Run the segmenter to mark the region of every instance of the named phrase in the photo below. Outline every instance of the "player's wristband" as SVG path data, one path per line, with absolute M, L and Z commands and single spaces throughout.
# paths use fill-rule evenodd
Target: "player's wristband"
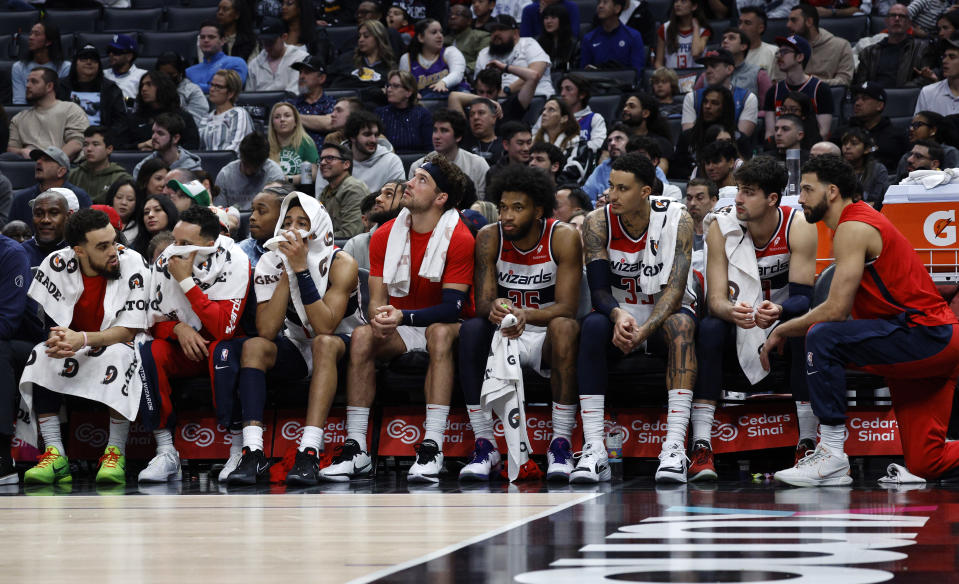
M 304 307 L 322 299 L 317 290 L 314 282 L 308 270 L 305 270 L 295 273 L 300 294 Z

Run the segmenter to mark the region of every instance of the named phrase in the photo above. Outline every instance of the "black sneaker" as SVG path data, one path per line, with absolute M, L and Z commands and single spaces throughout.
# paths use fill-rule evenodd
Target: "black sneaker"
M 5 456 L 0 456 L 0 485 L 18 484 L 19 478 L 14 464 L 12 458 Z
M 442 470 L 444 461 L 444 457 L 436 442 L 432 440 L 428 439 L 415 446 L 416 454 L 416 459 L 414 463 L 410 468 L 408 474 L 408 481 L 413 482 L 426 482 L 435 483 L 439 481 L 439 476 Z
M 296 486 L 316 486 L 319 482 L 319 460 L 317 451 L 312 448 L 307 448 L 302 451 L 297 451 L 294 463 L 286 478 L 286 484 Z
M 236 470 L 231 473 L 227 478 L 227 483 L 231 485 L 254 485 L 259 481 L 267 481 L 269 478 L 269 470 L 271 465 L 262 450 L 252 450 L 248 447 L 243 447 L 241 460 Z

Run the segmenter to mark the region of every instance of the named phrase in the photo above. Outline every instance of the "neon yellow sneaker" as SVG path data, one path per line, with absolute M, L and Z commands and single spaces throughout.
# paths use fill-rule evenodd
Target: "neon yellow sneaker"
M 72 477 L 67 457 L 62 455 L 56 447 L 51 446 L 46 448 L 45 452 L 39 457 L 37 465 L 25 472 L 24 477 L 24 483 L 43 484 L 52 484 L 56 482 L 72 482 Z
M 125 457 L 117 446 L 107 446 L 106 450 L 99 460 L 99 469 L 96 476 L 96 483 L 105 483 L 126 484 L 125 465 Z

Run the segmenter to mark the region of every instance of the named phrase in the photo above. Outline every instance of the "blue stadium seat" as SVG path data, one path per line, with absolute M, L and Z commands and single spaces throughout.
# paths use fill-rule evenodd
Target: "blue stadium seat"
M 777 36 L 788 36 L 790 32 L 787 26 L 787 19 L 768 19 L 766 29 L 762 37 L 762 40 L 768 43 L 774 43 Z
M 106 8 L 103 14 L 101 30 L 107 32 L 114 31 L 121 32 L 127 30 L 158 31 L 163 17 L 163 8 L 129 9 Z
M 59 27 L 61 34 L 94 31 L 99 30 L 100 13 L 100 9 L 85 9 L 81 10 L 46 10 L 43 21 L 52 23 Z
M 39 11 L 15 11 L 7 10 L 3 12 L 3 16 L 0 20 L 0 34 L 28 33 L 32 26 L 41 19 Z
M 869 23 L 867 17 L 863 16 L 854 16 L 856 17 L 832 18 L 824 18 L 820 20 L 820 29 L 825 29 L 836 36 L 844 39 L 853 44 L 862 38 L 867 32 L 867 28 Z
M 166 10 L 166 30 L 172 32 L 185 31 L 189 31 L 197 34 L 199 30 L 199 24 L 204 21 L 209 20 L 215 20 L 217 10 L 216 6 L 208 7 L 192 7 L 170 6 Z
M 894 88 L 886 90 L 887 98 L 884 115 L 891 117 L 902 117 L 907 116 L 911 118 L 915 110 L 918 98 L 921 88 Z
M 132 175 L 133 171 L 137 164 L 151 153 L 132 150 L 134 151 L 129 151 L 115 150 L 110 156 L 110 161 L 123 167 L 126 171 Z
M 11 183 L 14 190 L 28 187 L 35 184 L 35 163 L 32 161 L 0 161 L 0 171 Z
M 215 180 L 218 173 L 223 167 L 237 158 L 236 153 L 229 150 L 221 151 L 198 151 L 193 153 L 200 157 L 203 170 L 210 174 L 211 179 Z
M 623 98 L 623 95 L 593 95 L 588 103 L 591 110 L 602 115 L 606 122 L 607 126 L 611 126 L 615 121 L 619 119 L 621 112 L 620 104 Z
M 164 52 L 173 51 L 184 57 L 188 62 L 192 63 L 197 52 L 197 34 L 196 30 L 184 32 L 142 32 L 140 40 L 141 49 L 139 55 L 144 56 L 157 57 Z
M 398 155 L 402 162 L 404 167 L 404 171 L 407 176 L 409 176 L 410 168 L 413 162 L 425 156 L 428 153 L 422 152 L 424 153 L 403 153 Z
M 74 40 L 75 46 L 80 47 L 89 44 L 95 46 L 102 56 L 106 57 L 107 47 L 112 41 L 114 36 L 119 33 L 114 32 L 98 33 L 84 33 L 76 33 Z M 137 38 L 137 32 L 127 32 L 122 34 L 127 34 Z
M 12 34 L 0 35 L 0 59 L 5 59 L 9 58 L 14 59 L 17 57 L 17 47 L 13 33 Z

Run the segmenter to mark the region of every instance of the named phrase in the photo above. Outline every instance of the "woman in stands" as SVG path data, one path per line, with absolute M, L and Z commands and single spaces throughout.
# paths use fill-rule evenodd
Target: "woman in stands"
M 469 91 L 469 85 L 464 80 L 466 61 L 462 53 L 454 46 L 444 47 L 444 38 L 442 26 L 437 20 L 427 18 L 418 22 L 414 29 L 415 33 L 409 44 L 409 52 L 402 55 L 398 66 L 399 70 L 410 72 L 415 79 L 421 96 L 425 98 L 445 98 L 450 91 Z
M 950 39 L 959 29 L 959 10 L 950 10 L 942 13 L 938 18 L 937 23 L 937 40 L 942 41 L 946 39 Z M 943 54 L 942 46 L 947 46 L 940 42 L 930 42 L 929 51 L 933 53 L 930 58 L 930 62 L 935 63 L 935 67 L 924 67 L 919 73 L 931 82 L 940 81 L 942 70 L 941 66 Z
M 130 179 L 119 179 L 110 186 L 105 196 L 105 204 L 114 208 L 117 212 L 123 225 L 122 234 L 127 242 L 134 243 L 139 233 L 139 222 L 136 217 L 142 217 L 144 197 L 138 196 L 136 183 Z
M 577 35 L 572 31 L 569 13 L 562 3 L 548 5 L 541 13 L 543 33 L 536 39 L 552 60 L 551 71 L 566 71 L 579 68 L 580 59 L 580 42 Z
M 231 150 L 239 154 L 239 144 L 244 137 L 254 131 L 253 122 L 248 112 L 244 108 L 234 107 L 242 87 L 242 83 L 239 75 L 236 71 L 223 69 L 215 73 L 209 84 L 209 100 L 214 109 L 203 119 L 200 125 L 201 146 L 203 150 Z
M 683 131 L 678 139 L 674 153 L 670 163 L 668 176 L 680 180 L 689 180 L 695 161 L 699 159 L 699 152 L 707 142 L 706 136 L 707 130 L 712 124 L 718 124 L 731 136 L 738 136 L 735 118 L 735 108 L 731 92 L 726 88 L 711 86 L 704 91 L 694 126 L 688 130 Z M 714 108 L 709 105 L 717 100 L 711 100 L 709 96 L 717 96 L 720 104 L 720 108 Z M 740 139 L 736 139 L 739 152 L 748 151 L 742 144 Z
M 227 55 L 239 57 L 247 61 L 259 51 L 253 25 L 253 16 L 250 3 L 239 0 L 220 0 L 216 16 L 216 20 L 223 28 L 225 32 L 225 43 L 223 50 Z
M 126 107 L 123 95 L 119 87 L 110 80 L 105 79 L 98 50 L 89 44 L 76 51 L 68 77 L 60 80 L 63 92 L 69 95 L 71 100 L 80 105 L 86 112 L 91 125 L 98 125 L 108 128 L 114 138 L 124 136 L 127 131 L 127 122 Z
M 873 154 L 876 150 L 875 142 L 869 133 L 858 127 L 852 127 L 844 132 L 841 138 L 841 144 L 843 157 L 854 169 L 858 183 L 863 192 L 863 200 L 877 209 L 881 208 L 885 192 L 889 185 L 888 173 L 884 165 L 874 159 Z
M 557 146 L 568 159 L 563 171 L 566 178 L 579 182 L 585 179 L 590 162 L 591 152 L 587 143 L 580 141 L 580 127 L 571 108 L 560 98 L 554 97 L 547 100 L 542 113 L 537 123 L 538 128 L 533 137 L 533 143 L 544 142 Z
M 181 138 L 179 145 L 188 150 L 199 150 L 199 137 L 195 120 L 191 115 L 180 107 L 180 97 L 173 81 L 167 74 L 155 70 L 146 72 L 140 79 L 135 111 L 129 114 L 129 131 L 126 136 L 118 136 L 118 150 L 140 150 L 146 152 L 152 151 L 153 118 L 162 113 L 176 113 L 182 117 L 185 125 L 184 134 Z
M 711 35 L 704 10 L 700 2 L 692 0 L 673 0 L 669 21 L 660 26 L 657 33 L 657 43 L 655 53 L 655 68 L 666 67 L 672 69 L 685 69 L 702 67 L 694 61 L 701 56 Z
M 908 131 L 908 138 L 911 145 L 919 140 L 931 140 L 942 146 L 944 153 L 940 168 L 959 168 L 959 151 L 956 147 L 957 143 L 957 132 L 952 120 L 932 111 L 920 111 L 914 115 Z M 907 160 L 911 150 L 911 146 L 901 157 L 897 166 L 897 177 L 903 178 L 906 174 Z
M 153 195 L 163 194 L 163 188 L 165 185 L 165 176 L 169 170 L 164 162 L 159 158 L 149 158 L 143 164 L 137 177 L 135 177 L 138 196 L 142 201 L 147 197 Z
M 304 162 L 309 162 L 312 166 L 311 176 L 315 179 L 318 168 L 318 153 L 315 143 L 305 131 L 296 108 L 285 102 L 278 102 L 272 107 L 270 115 L 270 126 L 268 137 L 270 148 L 270 158 L 280 165 L 290 184 L 300 185 L 302 166 Z
M 377 108 L 375 112 L 383 122 L 383 133 L 398 152 L 428 152 L 432 150 L 432 115 L 427 109 L 420 105 L 416 80 L 409 72 L 396 70 L 388 73 L 386 89 L 387 105 Z
M 363 88 L 370 87 L 381 88 L 385 86 L 388 74 L 394 67 L 394 56 L 386 27 L 379 21 L 369 20 L 358 26 L 357 45 L 355 51 L 341 54 L 333 68 L 334 77 L 331 86 L 338 88 Z
M 26 81 L 28 73 L 38 67 L 46 67 L 57 72 L 59 77 L 64 78 L 70 73 L 71 62 L 63 60 L 63 52 L 59 28 L 54 24 L 41 21 L 32 26 L 27 37 L 27 51 L 13 66 L 11 72 L 11 79 L 14 104 L 26 104 Z
M 289 30 L 287 44 L 311 47 L 314 39 L 315 21 L 313 0 L 282 0 L 279 17 L 288 25 Z
M 132 247 L 142 255 L 147 258 L 147 248 L 151 239 L 158 233 L 165 231 L 171 231 L 179 219 L 179 214 L 170 197 L 162 194 L 148 196 L 144 202 L 143 211 L 139 215 L 138 236 Z

